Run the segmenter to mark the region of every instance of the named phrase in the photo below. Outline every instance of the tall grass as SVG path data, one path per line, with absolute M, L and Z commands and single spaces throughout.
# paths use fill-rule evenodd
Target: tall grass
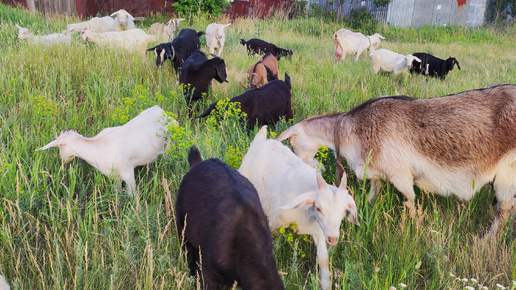
M 143 57 L 81 43 L 77 37 L 71 46 L 41 47 L 17 40 L 16 22 L 38 34 L 62 31 L 67 23 L 79 20 L 58 15 L 48 18 L 0 5 L 0 119 L 0 272 L 15 289 L 141 289 L 189 289 L 197 287 L 196 279 L 189 276 L 175 226 L 174 199 L 182 177 L 188 170 L 186 156 L 189 146 L 196 144 L 205 158 L 216 157 L 237 167 L 255 133 L 246 131 L 234 117 L 226 115 L 221 123 L 192 118 L 211 102 L 243 93 L 238 83 L 245 78 L 245 70 L 258 59 L 249 55 L 239 43 L 240 39 L 261 38 L 294 51 L 293 58 L 279 60 L 280 76 L 286 71 L 292 78 L 294 123 L 310 115 L 344 111 L 369 99 L 383 95 L 407 95 L 419 98 L 439 96 L 502 83 L 516 83 L 515 26 L 500 31 L 489 28 L 444 27 L 401 28 L 379 27 L 377 31 L 387 38 L 381 46 L 405 54 L 421 51 L 429 52 L 442 57 L 452 55 L 460 61 L 462 70 L 453 70 L 445 81 L 410 75 L 371 74 L 367 52 L 356 62 L 350 58 L 335 64 L 332 34 L 344 25 L 315 18 L 284 19 L 280 16 L 267 20 L 237 19 L 226 30 L 227 38 L 223 56 L 226 62 L 229 83 L 214 82 L 208 99 L 195 104 L 192 113 L 187 107 L 170 63 L 156 71 L 151 53 Z M 388 289 L 392 286 L 401 289 L 400 282 L 410 289 L 460 289 L 481 284 L 493 289 L 499 284 L 509 286 L 514 283 L 516 266 L 515 233 L 508 226 L 497 239 L 483 238 L 494 216 L 493 191 L 487 186 L 469 202 L 462 202 L 453 197 L 440 197 L 424 192 L 417 192 L 418 214 L 413 220 L 403 208 L 403 196 L 389 184 L 385 184 L 374 204 L 367 203 L 368 184 L 349 173 L 348 184 L 358 206 L 360 227 L 343 222 L 340 243 L 330 250 L 334 286 L 340 289 Z M 176 117 L 181 125 L 168 132 L 172 140 L 166 154 L 150 165 L 136 170 L 139 191 L 135 197 L 127 196 L 118 183 L 103 175 L 79 158 L 65 165 L 58 158 L 57 149 L 34 151 L 52 140 L 63 129 L 77 128 L 83 136 L 93 136 L 105 127 L 121 125 L 155 103 Z M 317 289 L 316 249 L 310 238 L 298 236 L 288 229 L 274 234 L 274 253 L 287 289 Z M 204 30 L 210 19 L 204 16 L 187 19 L 181 26 Z M 332 182 L 336 163 L 331 154 L 323 156 L 326 181 Z M 277 135 L 289 125 L 284 122 L 270 128 Z M 152 21 L 137 24 L 147 30 Z M 153 19 L 165 20 L 163 16 L 153 15 Z M 225 24 L 230 19 L 216 19 Z

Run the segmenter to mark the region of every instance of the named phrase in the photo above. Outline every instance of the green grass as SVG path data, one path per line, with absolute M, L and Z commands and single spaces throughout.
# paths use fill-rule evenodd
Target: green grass
M 195 278 L 189 277 L 174 222 L 174 200 L 182 177 L 188 170 L 186 155 L 190 145 L 197 145 L 205 158 L 218 157 L 234 166 L 238 165 L 256 131 L 249 133 L 231 116 L 227 115 L 220 125 L 191 117 L 177 83 L 176 75 L 168 61 L 160 70 L 155 70 L 154 55 L 150 53 L 144 58 L 80 43 L 77 36 L 71 46 L 39 47 L 17 40 L 16 23 L 29 28 L 36 34 L 59 32 L 78 18 L 59 16 L 48 18 L 0 5 L 0 247 L 0 272 L 14 289 L 189 289 L 197 287 Z M 279 12 L 276 17 L 268 20 L 239 19 L 226 29 L 226 45 L 222 55 L 226 62 L 229 83 L 214 82 L 208 99 L 194 105 L 194 114 L 203 110 L 213 101 L 242 94 L 243 90 L 238 83 L 244 79 L 248 67 L 259 59 L 248 55 L 238 40 L 258 37 L 294 51 L 293 58 L 279 60 L 280 75 L 287 71 L 292 80 L 294 122 L 313 115 L 347 110 L 369 99 L 383 95 L 403 95 L 425 98 L 455 93 L 502 83 L 516 83 L 515 26 L 497 30 L 493 28 L 435 27 L 407 28 L 378 27 L 378 32 L 387 38 L 380 46 L 405 54 L 423 51 L 443 57 L 454 56 L 459 60 L 462 70 L 453 70 L 444 81 L 411 75 L 371 74 L 369 58 L 365 52 L 357 63 L 350 57 L 335 64 L 333 33 L 344 26 L 343 22 L 326 22 L 317 18 L 303 18 L 286 21 Z M 474 279 L 494 290 L 497 284 L 512 286 L 516 269 L 515 232 L 507 227 L 497 239 L 482 238 L 494 217 L 493 191 L 487 186 L 469 202 L 417 192 L 418 216 L 413 220 L 403 208 L 403 197 L 392 185 L 386 184 L 374 204 L 367 203 L 368 184 L 349 174 L 348 184 L 358 206 L 360 227 L 343 221 L 340 244 L 330 250 L 333 283 L 337 289 L 386 289 L 404 282 L 408 289 L 460 289 L 477 283 L 459 281 L 456 277 Z M 166 154 L 149 166 L 135 170 L 139 191 L 136 197 L 129 197 L 114 180 L 108 178 L 78 158 L 67 164 L 61 163 L 56 149 L 34 151 L 55 138 L 61 130 L 75 128 L 85 136 L 93 136 L 106 127 L 121 125 L 155 103 L 174 115 L 181 126 L 168 132 L 172 140 Z M 317 289 L 316 251 L 311 239 L 287 232 L 274 234 L 274 252 L 287 289 Z M 203 30 L 211 20 L 206 17 L 192 17 L 179 26 Z M 328 153 L 324 176 L 329 183 L 334 181 L 335 159 Z M 163 15 L 153 15 L 137 26 L 147 29 L 153 21 L 167 21 Z M 278 134 L 287 128 L 288 124 L 282 122 L 270 130 Z M 215 19 L 219 23 L 228 23 L 230 19 Z

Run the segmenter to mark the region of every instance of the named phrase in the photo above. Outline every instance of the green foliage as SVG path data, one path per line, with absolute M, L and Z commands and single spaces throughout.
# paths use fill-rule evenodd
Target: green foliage
M 219 127 L 223 122 L 230 119 L 234 120 L 238 122 L 244 120 L 247 114 L 241 110 L 241 104 L 238 102 L 230 102 L 229 98 L 218 100 L 214 110 L 212 111 L 207 119 L 206 124 L 209 130 Z
M 165 97 L 158 92 L 155 92 L 154 95 L 151 94 L 149 89 L 142 86 L 144 85 L 138 85 L 133 89 L 131 90 L 132 96 L 122 98 L 122 104 L 117 105 L 115 109 L 113 114 L 112 119 L 119 124 L 124 124 L 144 110 L 156 104 L 160 104 L 164 102 Z
M 383 7 L 388 5 L 391 1 L 392 0 L 373 0 L 374 5 L 378 7 Z
M 225 0 L 180 0 L 171 4 L 171 5 L 179 16 L 189 16 L 193 14 L 208 14 L 215 18 L 219 17 L 226 8 L 230 6 L 229 2 Z
M 363 32 L 368 35 L 373 34 L 377 26 L 377 22 L 374 18 L 370 13 L 367 7 L 359 7 L 361 8 L 351 10 L 351 15 L 349 20 L 352 28 L 356 30 L 364 31 Z

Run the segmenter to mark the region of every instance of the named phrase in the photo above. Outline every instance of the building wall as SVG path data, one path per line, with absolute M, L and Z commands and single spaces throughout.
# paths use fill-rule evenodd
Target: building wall
M 405 27 L 411 26 L 416 27 L 427 25 L 441 26 L 454 25 L 459 25 L 475 27 L 485 24 L 485 13 L 488 0 L 393 0 L 389 6 L 390 13 L 387 22 L 391 25 Z

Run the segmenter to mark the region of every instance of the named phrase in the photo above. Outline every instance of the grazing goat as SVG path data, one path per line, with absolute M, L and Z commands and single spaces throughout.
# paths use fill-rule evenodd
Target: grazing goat
M 218 56 L 219 55 L 221 54 L 224 46 L 225 40 L 225 28 L 230 25 L 231 25 L 231 23 L 227 24 L 222 24 L 212 23 L 207 26 L 206 33 L 206 43 L 209 48 L 211 54 L 212 54 L 216 51 Z
M 91 31 L 99 33 L 111 31 L 115 24 L 115 20 L 110 16 L 106 16 L 101 18 L 95 17 L 83 22 L 70 24 L 67 25 L 67 30 L 71 31 L 75 33 L 78 33 L 85 29 L 91 30 Z
M 10 290 L 10 287 L 5 279 L 1 274 L 0 276 L 0 290 Z
M 306 164 L 287 147 L 280 142 L 272 139 L 267 139 L 267 127 L 263 126 L 255 137 L 242 161 L 239 171 L 242 175 L 248 178 L 255 187 L 266 215 L 268 216 L 271 229 L 276 229 L 296 223 L 299 234 L 311 235 L 317 248 L 317 256 L 320 268 L 321 289 L 330 289 L 329 257 L 326 242 L 332 246 L 336 245 L 339 240 L 341 220 L 349 213 L 348 220 L 358 225 L 357 216 L 357 209 L 354 199 L 348 193 L 346 183 L 346 175 L 344 174 L 339 188 L 327 184 L 317 170 Z
M 449 71 L 453 70 L 454 65 L 456 64 L 459 70 L 461 69 L 458 61 L 454 57 L 450 57 L 445 60 L 438 58 L 430 54 L 424 53 L 414 53 L 412 55 L 420 59 L 421 62 L 414 61 L 410 72 L 419 74 L 426 75 L 433 77 L 438 77 L 443 80 L 444 80 Z
M 158 36 L 158 40 L 164 42 L 171 42 L 174 38 L 175 33 L 178 31 L 178 26 L 181 21 L 186 20 L 183 18 L 173 18 L 168 21 L 169 22 L 160 23 L 156 23 L 152 24 L 149 30 L 149 34 L 152 34 Z
M 201 51 L 197 50 L 190 56 L 184 64 L 180 72 L 180 83 L 185 85 L 187 99 L 187 103 L 190 103 L 191 101 L 201 99 L 203 94 L 207 94 L 212 79 L 216 79 L 219 83 L 227 82 L 227 75 L 225 67 L 225 63 L 223 59 L 217 56 L 209 60 L 206 57 Z
M 291 107 L 291 85 L 290 78 L 285 72 L 285 81 L 277 80 L 272 81 L 259 88 L 251 89 L 238 96 L 231 99 L 230 102 L 236 102 L 240 103 L 242 112 L 246 113 L 248 129 L 253 129 L 256 123 L 260 127 L 264 125 L 273 125 L 284 117 L 288 120 L 293 119 L 293 113 Z M 209 115 L 217 106 L 218 102 L 216 102 L 211 104 L 207 110 L 197 117 L 201 118 Z
M 421 62 L 420 59 L 412 55 L 404 55 L 393 52 L 389 50 L 384 49 L 380 49 L 375 51 L 370 54 L 372 61 L 372 73 L 377 74 L 380 70 L 388 72 L 394 72 L 394 75 L 397 75 L 401 73 L 406 73 L 408 69 L 412 67 L 413 62 Z
M 280 134 L 278 141 L 289 139 L 294 151 L 306 162 L 313 162 L 314 157 L 320 146 L 326 146 L 336 151 L 338 163 L 337 170 L 341 170 L 342 157 L 346 159 L 349 166 L 359 178 L 373 179 L 369 200 L 371 203 L 379 189 L 382 179 L 390 181 L 407 199 L 406 204 L 413 214 L 415 210 L 415 201 L 414 184 L 423 190 L 446 196 L 454 194 L 459 198 L 467 201 L 486 184 L 492 184 L 498 202 L 496 215 L 490 231 L 495 232 L 507 221 L 516 189 L 516 91 L 516 85 L 504 84 L 486 88 L 473 90 L 447 96 L 425 99 L 417 99 L 401 96 L 386 96 L 367 101 L 344 114 L 335 114 L 312 117 L 302 121 Z
M 264 55 L 260 60 L 248 69 L 248 79 L 249 85 L 245 86 L 241 81 L 240 83 L 243 88 L 247 90 L 252 88 L 256 88 L 262 86 L 266 83 L 279 78 L 278 73 L 278 66 L 277 59 L 269 52 Z
M 184 63 L 196 50 L 200 49 L 200 42 L 199 38 L 206 33 L 202 31 L 198 32 L 192 29 L 182 29 L 179 34 L 172 42 L 164 43 L 158 45 L 154 47 L 147 50 L 148 51 L 154 51 L 156 58 L 156 65 L 159 70 L 163 63 L 166 59 L 170 59 L 176 72 L 179 72 Z
M 175 209 L 177 229 L 186 252 L 190 273 L 194 276 L 200 265 L 201 289 L 216 289 L 220 286 L 232 286 L 235 280 L 242 289 L 284 289 L 283 285 L 278 273 L 274 257 L 272 253 L 273 246 L 270 230 L 256 190 L 250 182 L 237 171 L 218 159 L 211 159 L 203 161 L 197 148 L 193 147 L 189 153 L 188 159 L 191 169 L 183 178 L 178 191 Z
M 81 38 L 86 42 L 92 42 L 98 45 L 114 48 L 121 48 L 131 53 L 135 52 L 139 52 L 144 55 L 147 47 L 148 43 L 156 41 L 157 37 L 154 35 L 149 35 L 140 29 L 133 29 L 125 31 L 112 31 L 108 32 L 100 33 L 93 32 L 86 29 L 81 32 Z
M 59 147 L 59 155 L 62 160 L 67 162 L 76 156 L 84 160 L 104 174 L 104 175 L 118 177 L 126 183 L 129 193 L 133 193 L 136 189 L 136 184 L 134 174 L 134 168 L 137 166 L 145 165 L 155 160 L 159 154 L 163 153 L 165 145 L 165 135 L 167 131 L 167 118 L 164 111 L 157 105 L 144 111 L 124 125 L 116 127 L 106 128 L 94 137 L 90 138 L 83 137 L 74 130 L 67 131 L 63 130 L 58 138 L 43 147 L 35 150 L 44 150 L 54 147 Z M 176 120 L 171 120 L 171 123 L 177 124 Z
M 123 31 L 128 30 L 135 29 L 134 19 L 126 10 L 122 9 L 121 9 L 109 15 L 114 18 L 115 16 L 113 25 L 110 30 L 113 31 Z
M 245 46 L 249 53 L 261 54 L 271 52 L 279 61 L 281 56 L 287 57 L 291 57 L 293 53 L 292 51 L 277 47 L 276 45 L 264 41 L 259 39 L 254 38 L 247 41 L 241 39 L 240 43 Z
M 384 37 L 377 33 L 370 36 L 366 36 L 361 33 L 353 32 L 346 29 L 341 29 L 334 33 L 334 40 L 336 49 L 335 52 L 337 60 L 345 59 L 346 54 L 355 55 L 355 61 L 358 61 L 359 57 L 362 53 L 364 51 L 369 47 L 373 52 L 380 44 L 382 39 L 386 39 Z
M 60 43 L 69 44 L 71 43 L 71 33 L 70 35 L 71 30 L 65 31 L 62 33 L 56 33 L 48 35 L 36 36 L 31 33 L 29 29 L 21 27 L 17 24 L 14 25 L 18 28 L 18 40 L 23 40 L 28 39 L 37 44 L 46 45 L 51 45 Z

